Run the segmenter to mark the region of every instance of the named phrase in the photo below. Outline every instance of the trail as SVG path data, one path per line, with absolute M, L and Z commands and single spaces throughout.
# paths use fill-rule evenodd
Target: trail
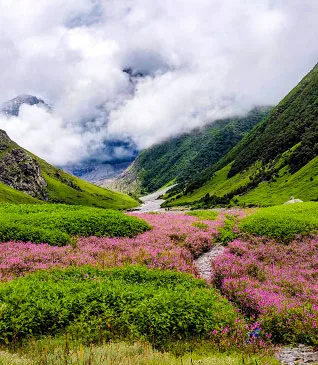
M 140 199 L 143 203 L 141 206 L 136 209 L 136 211 L 141 213 L 152 212 L 163 212 L 166 210 L 163 208 L 161 208 L 161 204 L 166 200 L 158 198 L 162 195 L 163 195 L 171 189 L 177 185 L 173 185 L 157 191 L 151 194 L 141 197 Z
M 195 266 L 197 267 L 201 277 L 207 280 L 209 280 L 211 276 L 211 266 L 210 262 L 217 257 L 223 253 L 225 248 L 224 247 L 222 243 L 218 243 L 220 244 L 215 245 L 211 250 L 206 253 L 202 254 L 199 258 L 195 260 Z

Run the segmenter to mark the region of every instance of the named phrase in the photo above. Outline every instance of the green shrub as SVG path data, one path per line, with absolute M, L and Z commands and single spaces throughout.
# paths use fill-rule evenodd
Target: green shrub
M 235 225 L 235 217 L 232 215 L 226 215 L 226 219 L 225 219 L 223 227 L 220 227 L 218 230 L 218 236 L 217 238 L 218 242 L 227 243 L 233 241 L 237 236 L 237 235 L 233 230 L 233 229 Z
M 221 297 L 214 289 L 209 289 L 203 281 L 181 273 L 148 269 L 143 267 L 133 266 L 102 271 L 86 267 L 35 273 L 24 278 L 17 279 L 11 282 L 0 284 L 0 343 L 19 343 L 24 339 L 46 335 L 54 335 L 66 330 L 85 342 L 90 343 L 113 339 L 123 339 L 146 340 L 157 346 L 163 346 L 174 340 L 201 339 L 208 338 L 210 331 L 231 327 L 237 317 L 237 313 L 229 302 Z
M 107 236 L 111 237 L 120 236 L 133 236 L 149 229 L 149 225 L 145 222 L 137 218 L 128 216 L 118 211 L 106 210 L 88 207 L 46 204 L 36 205 L 12 205 L 6 204 L 0 206 L 0 242 L 11 241 L 11 240 L 27 242 L 42 243 L 48 243 L 52 245 L 64 245 L 70 243 L 72 236 L 81 236 L 85 237 L 92 236 Z
M 37 243 L 49 243 L 52 245 L 61 246 L 66 245 L 71 243 L 71 239 L 70 235 L 57 229 L 51 229 L 37 228 L 36 226 L 19 223 L 13 223 L 0 220 L 0 242 L 6 242 L 14 240 L 17 241 Z
M 318 203 L 314 202 L 310 202 L 308 203 L 303 203 L 291 204 L 259 209 L 255 213 L 241 221 L 239 228 L 246 232 L 260 236 L 265 236 L 286 242 L 292 240 L 297 235 L 307 235 L 318 231 Z
M 186 213 L 186 215 L 197 217 L 204 220 L 214 220 L 217 218 L 218 214 L 218 212 L 217 211 L 207 210 L 198 210 L 194 211 L 191 211 Z

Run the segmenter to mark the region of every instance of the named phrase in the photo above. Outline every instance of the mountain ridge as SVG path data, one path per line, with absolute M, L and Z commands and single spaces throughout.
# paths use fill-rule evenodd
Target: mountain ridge
M 206 207 L 228 204 L 267 205 L 279 204 L 289 199 L 290 196 L 296 193 L 298 197 L 304 200 L 318 200 L 318 158 L 318 65 L 316 65 L 283 99 L 264 120 L 263 120 L 225 156 L 212 167 L 204 171 L 198 180 L 178 187 L 167 196 L 166 206 L 187 204 Z M 266 195 L 273 195 L 272 200 Z M 289 182 L 293 180 L 293 186 Z
M 31 106 L 36 105 L 44 106 L 45 107 L 49 109 L 49 106 L 43 100 L 38 98 L 35 96 L 26 94 L 22 94 L 8 101 L 3 103 L 0 107 L 0 112 L 9 116 L 19 116 L 20 108 L 23 104 L 26 104 Z
M 134 162 L 130 165 L 128 169 L 116 179 L 104 182 L 106 185 L 121 191 L 143 194 L 150 193 L 168 184 L 183 183 L 192 179 L 212 164 L 218 161 L 233 147 L 243 138 L 246 133 L 266 115 L 272 107 L 258 107 L 249 112 L 246 116 L 240 117 L 235 117 L 216 121 L 200 129 L 195 129 L 188 133 L 177 136 L 155 145 L 141 152 Z
M 21 147 L 11 140 L 5 131 L 0 130 L 0 202 L 28 202 L 39 203 L 43 202 L 62 203 L 76 205 L 86 205 L 104 208 L 125 209 L 134 207 L 140 204 L 135 199 L 120 193 L 115 192 L 93 185 L 67 173 L 60 169 L 53 166 Z

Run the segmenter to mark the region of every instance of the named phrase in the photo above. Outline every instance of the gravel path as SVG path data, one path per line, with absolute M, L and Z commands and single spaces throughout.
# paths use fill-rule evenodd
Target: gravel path
M 284 365 L 289 365 L 318 364 L 318 352 L 313 349 L 312 347 L 303 345 L 297 345 L 299 346 L 294 348 L 288 347 L 283 348 L 281 352 L 277 355 L 278 360 Z
M 164 201 L 163 199 L 159 199 L 160 196 L 163 195 L 168 191 L 174 187 L 176 185 L 173 185 L 166 188 L 165 188 L 153 193 L 146 196 L 141 197 L 140 199 L 143 203 L 140 207 L 135 210 L 142 213 L 151 212 L 163 212 L 166 210 L 162 208 L 161 209 L 161 205 Z
M 202 254 L 199 258 L 195 260 L 195 264 L 198 269 L 200 274 L 203 279 L 209 280 L 211 275 L 211 263 L 210 265 L 211 260 L 222 254 L 224 250 L 224 246 L 220 242 L 219 244 L 215 245 L 209 252 Z

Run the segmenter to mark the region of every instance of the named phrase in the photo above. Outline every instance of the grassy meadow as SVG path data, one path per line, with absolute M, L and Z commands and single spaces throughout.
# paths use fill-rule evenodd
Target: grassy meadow
M 273 206 L 278 204 L 282 204 L 290 199 L 290 195 L 305 201 L 318 200 L 318 156 L 306 165 L 293 174 L 289 173 L 289 166 L 281 166 L 275 174 L 274 178 L 263 182 L 241 194 L 235 194 L 227 204 L 235 206 Z M 192 192 L 180 194 L 177 194 L 166 201 L 165 206 L 174 206 L 191 205 L 199 207 L 204 205 L 204 197 L 208 194 L 212 196 L 222 197 L 227 194 L 231 195 L 234 192 L 244 188 L 252 179 L 256 174 L 258 170 L 258 162 L 249 168 L 229 178 L 228 175 L 234 163 L 231 163 L 219 170 L 204 184 Z
M 318 346 L 317 315 L 318 297 L 315 268 L 318 263 L 317 215 L 318 203 L 314 202 L 255 209 L 220 211 L 203 210 L 180 213 L 169 212 L 160 214 L 124 213 L 94 208 L 47 204 L 33 205 L 0 205 L 2 227 L 10 221 L 12 226 L 10 239 L 1 238 L 0 285 L 0 364 L 101 364 L 277 364 L 274 354 L 276 346 L 300 343 Z M 224 253 L 211 261 L 211 277 L 208 281 L 201 280 L 194 260 L 221 242 L 225 245 Z M 41 234 L 22 241 L 19 231 L 27 234 L 27 226 L 32 235 L 45 230 L 52 242 L 41 241 Z M 63 244 L 53 241 L 59 237 L 56 231 L 69 237 Z

